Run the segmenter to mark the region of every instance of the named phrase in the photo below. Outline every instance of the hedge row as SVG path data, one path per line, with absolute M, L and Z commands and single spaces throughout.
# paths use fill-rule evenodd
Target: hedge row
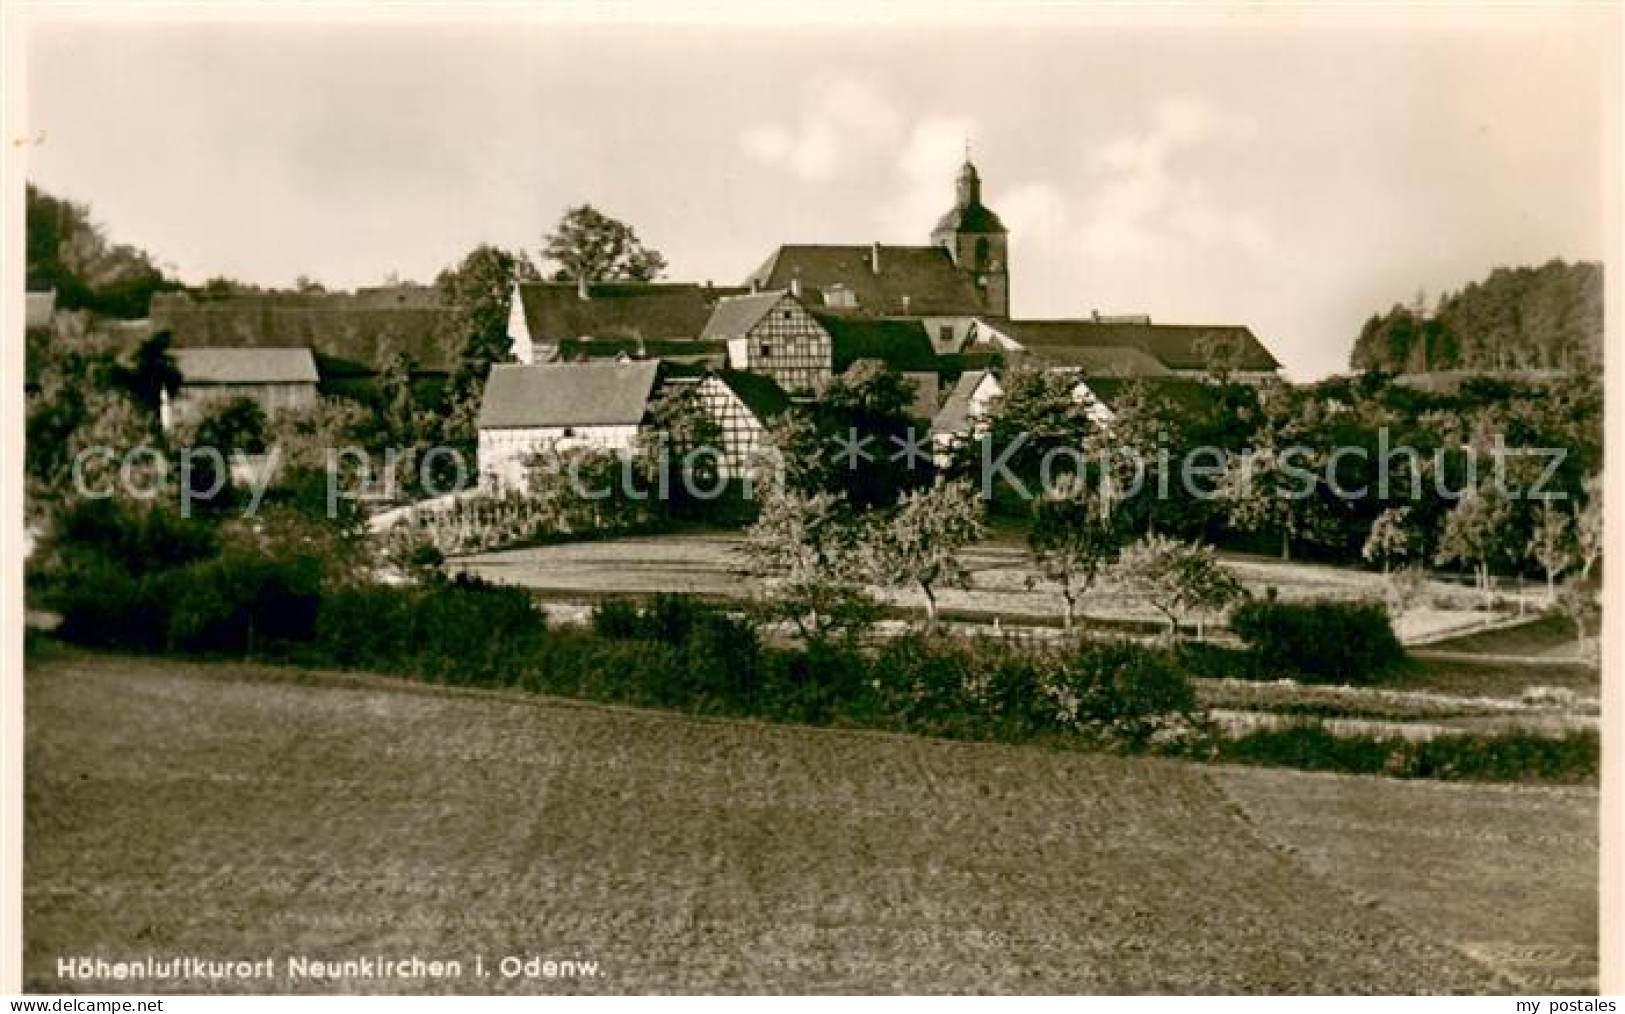
M 909 633 L 868 652 L 842 643 L 793 649 L 764 643 L 749 620 L 688 596 L 658 596 L 644 603 L 610 599 L 596 610 L 592 629 L 548 629 L 528 592 L 467 579 L 412 586 L 323 587 L 318 560 L 275 561 L 229 552 L 164 571 L 132 576 L 108 558 L 87 563 L 55 593 L 64 637 L 84 643 L 139 650 L 243 655 L 309 665 L 362 668 L 450 684 L 501 687 L 698 712 L 879 728 L 967 739 L 1060 741 L 1239 762 L 1408 777 L 1572 782 L 1596 778 L 1599 750 L 1594 733 L 1555 739 L 1518 735 L 1441 737 L 1425 743 L 1333 735 L 1314 723 L 1224 740 L 1205 725 L 1180 661 L 1168 651 L 1132 642 L 1088 642 L 1065 648 L 1024 646 L 989 637 L 964 639 Z
M 1282 728 L 1255 732 L 1232 740 L 1215 740 L 1209 757 L 1224 761 L 1346 773 L 1449 780 L 1576 783 L 1595 782 L 1600 772 L 1600 736 L 1594 731 L 1571 732 L 1559 738 L 1522 733 L 1442 735 L 1422 742 L 1389 737 L 1335 735 L 1317 723 L 1305 723 Z

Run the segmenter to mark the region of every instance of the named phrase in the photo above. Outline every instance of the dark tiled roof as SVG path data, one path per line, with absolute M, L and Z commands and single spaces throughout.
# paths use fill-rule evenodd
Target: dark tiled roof
M 718 301 L 703 330 L 702 336 L 708 339 L 725 340 L 746 336 L 787 294 L 781 290 L 728 297 Z
M 719 370 L 714 373 L 746 406 L 759 420 L 764 421 L 789 409 L 792 402 L 784 390 L 769 376 L 743 371 Z
M 601 283 L 588 286 L 588 298 L 583 300 L 574 282 L 526 283 L 518 286 L 524 315 L 533 343 L 557 347 L 566 341 L 580 338 L 650 340 L 694 339 L 701 335 L 717 301 L 724 296 L 746 292 L 744 288 L 720 288 L 691 283 Z
M 405 286 L 335 294 L 257 293 L 205 299 L 184 293 L 155 293 L 150 304 L 151 330 L 170 332 L 174 348 L 200 347 L 279 348 L 304 346 L 316 353 L 325 370 L 335 373 L 363 373 L 381 371 L 396 353 L 405 352 L 422 372 L 450 372 L 456 340 L 450 332 L 450 316 L 436 288 Z
M 909 319 L 883 319 L 844 317 L 818 312 L 815 317 L 832 337 L 833 371 L 840 373 L 859 360 L 879 360 L 892 369 L 901 372 L 936 372 L 939 368 L 939 359 L 921 321 Z
M 643 421 L 661 366 L 656 360 L 630 363 L 603 362 L 535 365 L 499 364 L 493 367 L 485 389 L 478 421 L 479 429 L 492 428 L 636 425 Z
M 1145 350 L 1128 346 L 1050 345 L 1028 345 L 1025 351 L 1048 366 L 1076 368 L 1088 376 L 1121 377 L 1125 378 L 1167 376 L 1174 372 Z
M 1006 233 L 1006 229 L 996 214 L 977 200 L 970 205 L 954 207 L 940 218 L 933 232 Z
M 228 384 L 317 383 L 319 378 L 314 357 L 308 348 L 212 348 L 190 347 L 171 350 L 170 355 L 184 382 L 188 384 Z
M 726 346 L 724 342 L 701 340 L 642 340 L 631 338 L 592 339 L 567 339 L 558 346 L 556 358 L 559 362 L 572 362 L 614 359 L 624 356 L 634 359 L 656 359 L 678 363 L 713 363 L 720 364 L 726 360 Z
M 857 298 L 856 312 L 875 315 L 916 314 L 971 314 L 985 311 L 983 300 L 968 276 L 956 267 L 945 249 L 940 247 L 787 245 L 779 247 L 747 281 L 762 289 L 789 289 L 799 279 L 803 306 L 831 308 L 826 291 L 839 284 L 849 287 Z M 879 249 L 880 271 L 874 271 L 873 254 Z
M 1101 347 L 1132 347 L 1149 354 L 1172 370 L 1196 370 L 1205 368 L 1209 360 L 1208 346 L 1232 342 L 1239 352 L 1237 367 L 1244 370 L 1274 370 L 1280 364 L 1245 325 L 1167 325 L 1136 323 L 1112 323 L 1087 320 L 1049 320 L 1035 321 L 1001 320 L 989 322 L 993 328 L 1028 348 Z

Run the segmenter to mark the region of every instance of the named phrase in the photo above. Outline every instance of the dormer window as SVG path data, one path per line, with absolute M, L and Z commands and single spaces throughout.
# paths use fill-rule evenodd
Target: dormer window
M 825 290 L 825 304 L 833 308 L 848 309 L 855 308 L 857 304 L 856 294 L 851 288 L 843 284 L 836 284 Z

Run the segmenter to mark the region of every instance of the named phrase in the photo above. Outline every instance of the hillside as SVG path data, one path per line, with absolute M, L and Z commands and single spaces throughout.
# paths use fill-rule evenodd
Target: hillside
M 1403 373 L 1467 370 L 1573 369 L 1600 358 L 1603 340 L 1603 271 L 1601 263 L 1552 261 L 1540 267 L 1497 268 L 1484 280 L 1443 295 L 1430 313 L 1419 314 L 1414 307 L 1396 306 L 1367 320 L 1354 344 L 1350 362 L 1353 369 Z
M 568 991 L 1373 992 L 1507 991 L 1500 954 L 1557 951 L 1594 963 L 1595 791 L 1463 786 L 1397 790 L 1432 802 L 1385 822 L 1390 781 L 1270 773 L 1266 790 L 1208 767 L 1169 761 L 717 721 L 298 671 L 99 656 L 64 650 L 27 673 L 25 968 L 31 990 L 207 989 Z M 64 982 L 55 976 L 57 954 L 149 955 L 213 958 L 412 956 L 465 961 L 460 982 L 339 979 L 237 983 Z M 1497 921 L 1427 891 L 1471 891 L 1476 863 L 1497 871 L 1494 900 L 1538 893 L 1565 917 Z M 1322 831 L 1251 811 L 1284 793 L 1352 820 L 1335 831 L 1342 852 L 1323 863 Z M 501 978 L 490 966 L 508 953 L 597 962 L 592 979 Z M 1382 875 L 1395 858 L 1418 873 L 1399 908 L 1384 896 Z M 467 979 L 474 955 L 484 955 L 488 979 Z M 1330 787 L 1343 799 L 1331 810 L 1312 801 Z M 1447 800 L 1449 821 L 1417 830 Z M 1409 909 L 1433 913 L 1424 927 L 1408 921 Z

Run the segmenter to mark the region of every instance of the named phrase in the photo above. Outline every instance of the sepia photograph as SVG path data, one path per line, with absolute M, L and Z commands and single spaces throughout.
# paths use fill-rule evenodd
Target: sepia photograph
M 1624 980 L 1617 847 L 1619 642 L 1602 594 L 1618 525 L 1605 519 L 1604 370 L 1619 350 L 1621 5 L 573 5 L 97 6 L 18 3 L 4 10 L 8 526 L 0 993 L 65 998 L 257 994 L 1459 995 L 1554 998 L 1548 1011 L 1610 1011 Z

